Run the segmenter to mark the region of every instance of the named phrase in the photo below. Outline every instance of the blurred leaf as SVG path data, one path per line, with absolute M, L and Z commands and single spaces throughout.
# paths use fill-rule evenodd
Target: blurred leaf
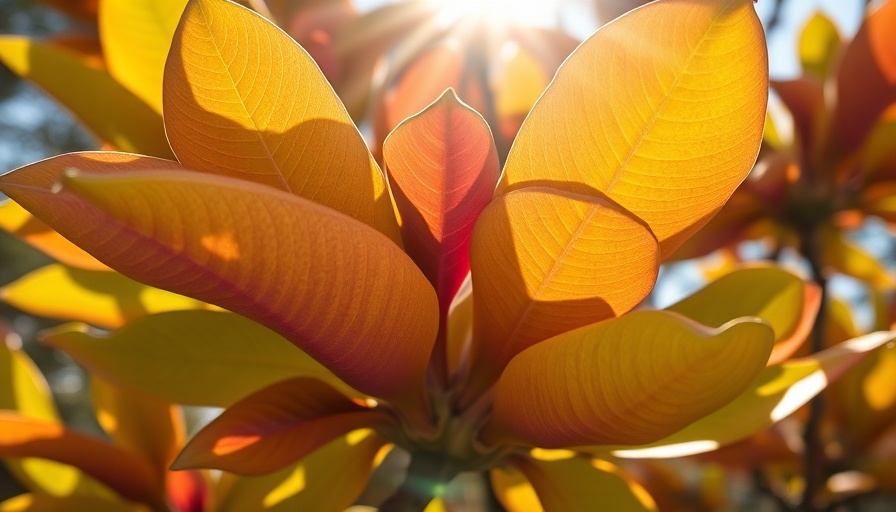
M 85 270 L 53 264 L 34 271 L 0 289 L 0 298 L 5 302 L 31 314 L 65 320 L 80 321 L 101 327 L 114 328 L 146 315 L 165 311 L 199 309 L 206 309 L 213 307 L 200 301 L 141 284 L 115 272 Z
M 250 394 L 277 382 L 295 377 L 314 377 L 345 391 L 347 387 L 320 364 L 276 333 L 261 325 L 233 313 L 204 311 L 182 311 L 152 315 L 136 320 L 119 330 L 105 336 L 89 334 L 83 326 L 69 325 L 41 333 L 43 341 L 66 352 L 92 372 L 119 385 L 132 387 L 172 403 L 225 407 Z
M 20 76 L 33 82 L 69 109 L 99 138 L 124 151 L 135 152 L 167 158 L 174 158 L 168 144 L 160 115 L 116 81 L 104 70 L 97 69 L 82 57 L 56 46 L 42 43 L 18 36 L 0 36 L 0 61 Z

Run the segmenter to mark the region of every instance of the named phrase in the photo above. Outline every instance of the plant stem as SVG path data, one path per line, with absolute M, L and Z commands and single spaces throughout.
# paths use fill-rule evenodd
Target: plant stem
M 820 510 L 815 501 L 825 483 L 825 457 L 821 437 L 821 424 L 825 408 L 824 396 L 820 394 L 809 403 L 809 413 L 804 432 L 804 469 L 805 485 L 801 507 L 802 512 L 816 512 Z M 813 282 L 820 288 L 821 296 L 819 311 L 814 323 L 811 340 L 811 350 L 813 354 L 825 349 L 825 324 L 828 312 L 828 284 L 821 261 L 822 250 L 818 229 L 814 227 L 803 231 L 801 238 L 802 252 L 810 265 Z
M 417 451 L 411 454 L 411 460 L 404 480 L 399 488 L 379 508 L 379 512 L 422 512 L 432 499 L 442 494 L 443 490 L 456 475 L 458 471 L 438 457 L 426 452 Z

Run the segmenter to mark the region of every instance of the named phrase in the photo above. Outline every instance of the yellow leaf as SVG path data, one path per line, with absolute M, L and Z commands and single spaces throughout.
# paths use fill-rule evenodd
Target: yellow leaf
M 79 321 L 102 327 L 114 328 L 148 314 L 174 310 L 207 309 L 213 307 L 203 302 L 139 283 L 115 272 L 86 270 L 68 267 L 58 264 L 52 264 L 36 270 L 0 289 L 0 299 L 9 304 L 29 313 L 58 319 Z
M 139 512 L 146 509 L 141 507 L 112 499 L 83 495 L 77 495 L 58 497 L 47 494 L 33 493 L 35 494 L 25 494 L 14 497 L 0 503 L 0 512 L 95 512 L 99 511 L 108 512 Z
M 398 228 L 384 178 L 343 106 L 310 56 L 287 35 L 259 15 L 231 2 L 212 0 L 196 0 L 188 4 L 174 39 L 164 74 L 164 118 L 168 136 L 180 162 L 191 169 L 254 181 L 285 190 L 347 214 L 375 228 L 400 244 Z
M 185 439 L 185 428 L 179 408 L 169 403 L 128 388 L 118 386 L 96 376 L 91 376 L 92 405 L 99 424 L 117 445 L 134 453 L 141 455 L 152 463 L 160 476 L 164 476 Z
M 0 228 L 18 237 L 49 256 L 67 265 L 88 270 L 109 270 L 107 266 L 101 263 L 84 251 L 54 231 L 42 221 L 33 216 L 19 205 L 11 200 L 0 205 Z
M 636 10 L 601 29 L 571 55 L 526 120 L 508 158 L 499 193 L 530 186 L 551 186 L 583 194 L 602 192 L 647 223 L 660 242 L 664 258 L 712 217 L 746 176 L 756 158 L 766 113 L 767 84 L 767 57 L 763 32 L 750 0 L 660 0 Z
M 710 329 L 669 311 L 636 311 L 619 318 L 611 319 L 568 332 L 536 345 L 517 355 L 509 364 L 497 384 L 492 417 L 484 429 L 483 439 L 489 442 L 508 442 L 550 448 L 597 444 L 642 444 L 656 441 L 721 408 L 745 391 L 765 365 L 773 344 L 773 330 L 756 319 L 746 318 L 731 322 L 719 329 Z
M 822 263 L 826 266 L 850 276 L 857 278 L 878 289 L 890 289 L 896 286 L 896 277 L 879 261 L 854 244 L 848 241 L 843 233 L 833 228 L 828 228 L 822 234 L 823 249 L 821 256 Z
M 103 52 L 110 74 L 161 115 L 162 111 L 162 84 L 164 67 L 174 33 L 187 0 L 103 0 L 99 6 L 99 26 Z
M 820 291 L 817 287 L 778 267 L 769 265 L 738 269 L 727 274 L 681 301 L 667 308 L 707 326 L 718 327 L 738 317 L 755 316 L 767 321 L 775 331 L 775 345 L 768 364 L 776 364 L 786 359 L 802 345 L 812 328 L 820 302 Z
M 801 64 L 804 70 L 822 79 L 828 75 L 841 42 L 841 37 L 835 24 L 823 12 L 818 11 L 810 19 L 803 28 L 799 38 L 799 55 Z
M 163 490 L 162 480 L 153 470 L 149 462 L 106 441 L 93 438 L 69 429 L 59 422 L 30 418 L 11 411 L 0 410 L 0 457 L 39 457 L 75 466 L 104 483 L 127 499 L 156 504 Z
M 43 332 L 43 341 L 66 352 L 93 373 L 116 384 L 137 389 L 172 403 L 192 405 L 225 407 L 254 392 L 282 380 L 301 376 L 317 378 L 353 395 L 357 394 L 340 381 L 328 370 L 274 332 L 256 323 L 232 313 L 205 311 L 179 311 L 148 316 L 134 321 L 117 331 L 105 336 L 91 335 L 81 326 L 71 325 Z
M 469 392 L 475 394 L 476 387 L 490 384 L 511 358 L 531 345 L 571 329 L 625 313 L 639 303 L 653 287 L 659 263 L 656 241 L 648 228 L 637 218 L 609 200 L 548 188 L 530 188 L 499 196 L 482 213 L 477 221 L 471 246 L 471 262 L 474 295 L 474 324 L 472 385 Z
M 8 348 L 4 342 L 0 340 L 0 409 L 16 411 L 24 416 L 41 420 L 60 421 L 50 390 L 42 374 L 24 352 Z M 94 481 L 73 467 L 42 459 L 22 458 L 4 460 L 7 467 L 19 483 L 35 493 L 57 496 L 66 496 L 79 493 L 97 494 L 103 492 Z
M 67 51 L 57 46 L 38 42 L 19 36 L 0 36 L 0 61 L 21 77 L 33 82 L 70 110 L 98 137 L 123 151 L 136 152 L 167 158 L 174 158 L 167 141 L 160 115 L 116 81 L 104 70 L 96 68 L 83 57 Z
M 831 382 L 838 378 L 849 368 L 880 347 L 896 339 L 896 332 L 887 331 L 874 333 L 850 340 L 806 358 L 791 360 L 765 369 L 746 391 L 725 406 L 685 427 L 681 430 L 655 443 L 637 448 L 619 447 L 611 452 L 616 456 L 630 458 L 656 458 L 677 457 L 706 452 L 745 438 L 787 417 L 819 393 Z
M 386 442 L 370 430 L 360 430 L 333 441 L 311 454 L 295 465 L 265 476 L 255 477 L 242 477 L 227 473 L 222 476 L 217 492 L 218 512 L 241 512 L 249 510 L 257 510 L 269 512 L 293 512 L 299 510 L 329 511 L 338 512 L 352 504 L 362 492 L 373 470 L 380 461 L 379 454 Z
M 565 455 L 536 449 L 530 457 L 515 457 L 511 463 L 516 466 L 491 470 L 491 480 L 499 499 L 509 512 L 590 512 L 600 510 L 625 512 L 658 511 L 657 506 L 646 490 L 620 468 L 606 461 L 569 452 Z

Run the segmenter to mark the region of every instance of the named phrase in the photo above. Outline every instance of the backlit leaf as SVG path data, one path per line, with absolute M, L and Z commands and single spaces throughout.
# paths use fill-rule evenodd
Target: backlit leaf
M 80 321 L 101 327 L 115 328 L 144 315 L 166 311 L 210 308 L 208 304 L 163 290 L 144 285 L 115 272 L 85 270 L 53 264 L 34 271 L 0 289 L 0 298 L 5 302 L 31 314 L 65 320 Z
M 356 429 L 390 421 L 389 417 L 359 405 L 322 382 L 311 378 L 297 378 L 280 382 L 250 395 L 229 407 L 217 418 L 197 433 L 184 448 L 173 465 L 172 469 L 199 468 L 218 469 L 242 475 L 264 475 L 281 469 L 303 458 L 325 444 Z
M 610 462 L 565 451 L 534 450 L 532 457 L 514 457 L 511 462 L 516 467 L 491 470 L 491 480 L 497 495 L 509 512 L 589 512 L 599 510 L 634 512 L 658 510 L 655 503 L 643 487 L 621 469 Z
M 774 266 L 756 266 L 751 268 L 743 268 L 729 273 L 679 302 L 667 308 L 709 327 L 718 327 L 738 317 L 751 316 L 759 317 L 769 323 L 775 332 L 775 346 L 770 357 L 768 365 L 776 364 L 790 357 L 803 343 L 811 331 L 820 302 L 819 288 L 793 274 Z
M 0 512 L 95 512 L 99 511 L 110 512 L 137 512 L 137 507 L 131 504 L 108 498 L 84 495 L 77 495 L 58 497 L 46 494 L 33 493 L 16 496 L 0 503 Z
M 627 312 L 648 294 L 654 283 L 659 263 L 656 241 L 647 227 L 638 219 L 609 200 L 548 188 L 530 188 L 499 196 L 481 214 L 474 231 L 471 254 L 474 300 L 474 367 L 471 377 L 483 382 L 496 377 L 512 357 L 529 346 L 563 332 Z
M 822 233 L 824 249 L 821 256 L 822 262 L 825 266 L 830 267 L 837 271 L 861 280 L 879 289 L 889 289 L 896 286 L 896 277 L 878 260 L 870 255 L 861 248 L 846 239 L 845 234 L 833 228 L 829 228 Z
M 896 29 L 896 2 L 885 2 L 868 16 L 853 39 L 847 46 L 841 57 L 836 77 L 837 83 L 835 107 L 832 123 L 837 142 L 845 152 L 859 147 L 873 124 L 888 105 L 896 101 L 896 47 L 891 39 Z
M 482 210 L 491 200 L 499 172 L 498 158 L 489 128 L 482 117 L 464 105 L 450 89 L 423 111 L 400 124 L 385 141 L 383 151 L 389 184 L 402 220 L 401 230 L 406 250 L 436 289 L 443 315 L 447 314 L 448 307 L 469 271 L 469 246 L 474 223 Z
M 571 55 L 526 120 L 508 158 L 499 193 L 531 186 L 551 186 L 582 194 L 601 192 L 646 221 L 660 242 L 664 258 L 712 217 L 746 176 L 756 158 L 766 113 L 767 83 L 767 58 L 763 32 L 750 0 L 662 0 L 636 10 L 601 29 Z
M 59 421 L 59 416 L 46 381 L 35 365 L 24 352 L 8 348 L 5 342 L 0 342 L 0 409 L 15 411 L 25 416 L 41 420 Z M 17 459 L 4 460 L 6 466 L 19 483 L 35 493 L 57 496 L 66 496 L 75 493 L 89 492 L 96 484 L 75 468 L 47 460 L 29 458 Z
M 162 76 L 175 29 L 188 0 L 103 0 L 99 6 L 99 25 L 103 51 L 110 74 L 160 114 L 162 113 Z
M 620 457 L 635 458 L 660 458 L 684 456 L 709 451 L 745 438 L 790 415 L 819 393 L 830 383 L 877 348 L 896 339 L 896 333 L 887 331 L 874 333 L 850 340 L 806 358 L 791 360 L 765 369 L 747 390 L 730 403 L 662 440 L 645 447 L 616 449 L 613 454 Z
M 809 20 L 803 28 L 799 37 L 799 57 L 803 70 L 813 74 L 823 80 L 828 74 L 836 56 L 841 40 L 838 28 L 829 17 L 821 11 L 817 11 Z
M 232 313 L 204 311 L 183 311 L 152 315 L 139 319 L 108 335 L 92 335 L 79 325 L 64 326 L 41 334 L 43 341 L 66 352 L 91 372 L 122 386 L 130 386 L 169 402 L 192 405 L 225 407 L 250 394 L 279 381 L 301 376 L 313 377 L 347 391 L 347 386 L 339 381 L 324 367 L 276 333 L 261 325 Z
M 56 46 L 38 42 L 20 36 L 0 36 L 0 61 L 18 75 L 36 84 L 70 110 L 99 138 L 122 150 L 169 158 L 173 156 L 167 142 L 161 117 L 149 106 L 112 78 L 106 71 L 96 68 L 82 57 Z
M 213 0 L 195 0 L 188 5 L 174 38 L 164 75 L 164 118 L 168 136 L 179 161 L 192 169 L 254 181 L 285 190 L 347 214 L 400 241 L 397 226 L 384 178 L 344 108 L 310 56 L 287 35 L 262 17 L 235 3 Z
M 148 462 L 107 442 L 92 438 L 69 429 L 57 422 L 26 417 L 10 411 L 0 411 L 0 457 L 40 457 L 75 466 L 104 483 L 127 499 L 156 503 L 162 489 L 161 481 Z
M 266 186 L 229 178 L 177 170 L 110 174 L 66 173 L 55 192 L 41 182 L 42 172 L 50 172 L 39 164 L 0 177 L 0 189 L 109 266 L 137 280 L 221 306 L 270 327 L 307 352 L 358 391 L 386 399 L 419 403 L 426 367 L 438 326 L 438 303 L 431 286 L 409 258 L 395 244 L 367 226 L 330 209 Z
M 54 231 L 48 226 L 25 210 L 19 205 L 11 200 L 0 204 L 0 228 L 12 234 L 53 258 L 66 265 L 89 270 L 110 270 L 106 266 Z
M 118 446 L 140 455 L 152 463 L 160 476 L 164 475 L 184 441 L 185 428 L 179 408 L 169 403 L 128 388 L 112 384 L 94 375 L 91 379 L 92 405 L 99 424 Z
M 295 465 L 265 476 L 255 477 L 242 477 L 227 473 L 223 475 L 218 487 L 217 503 L 219 512 L 242 512 L 248 510 L 258 510 L 270 512 L 293 512 L 297 510 L 343 510 L 354 502 L 364 489 L 373 470 L 380 461 L 379 453 L 385 444 L 384 440 L 370 430 L 363 430 L 351 433 L 330 443 L 311 454 Z
M 514 442 L 549 448 L 594 444 L 642 444 L 661 439 L 723 406 L 743 392 L 766 364 L 774 339 L 772 328 L 756 319 L 740 319 L 717 329 L 708 328 L 669 311 L 636 311 L 623 316 L 570 331 L 527 349 L 512 360 L 498 381 L 492 419 L 485 428 L 484 440 Z

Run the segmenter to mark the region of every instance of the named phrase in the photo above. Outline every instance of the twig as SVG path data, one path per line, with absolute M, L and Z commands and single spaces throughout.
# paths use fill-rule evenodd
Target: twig
M 826 462 L 821 439 L 821 424 L 825 407 L 824 395 L 818 395 L 809 403 L 809 414 L 804 433 L 804 462 L 805 486 L 800 511 L 805 512 L 819 512 L 815 500 L 824 484 Z M 810 266 L 813 282 L 820 287 L 821 295 L 819 311 L 814 323 L 811 340 L 811 350 L 813 354 L 825 349 L 825 324 L 828 308 L 828 287 L 821 260 L 822 249 L 817 228 L 811 227 L 804 230 L 801 237 L 802 251 Z

